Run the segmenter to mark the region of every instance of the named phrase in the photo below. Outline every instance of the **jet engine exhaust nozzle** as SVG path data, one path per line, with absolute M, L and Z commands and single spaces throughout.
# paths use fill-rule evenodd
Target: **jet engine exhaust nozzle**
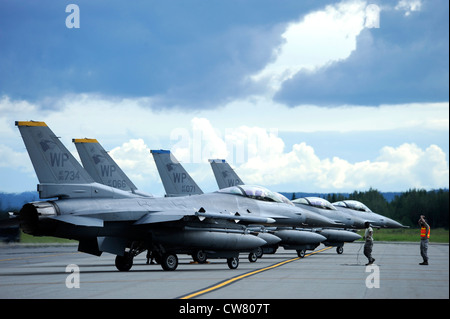
M 48 202 L 32 202 L 24 205 L 19 213 L 20 228 L 22 229 L 24 233 L 36 236 L 42 236 L 47 234 L 51 227 L 51 223 L 49 223 L 49 217 L 58 215 L 55 207 L 52 203 Z

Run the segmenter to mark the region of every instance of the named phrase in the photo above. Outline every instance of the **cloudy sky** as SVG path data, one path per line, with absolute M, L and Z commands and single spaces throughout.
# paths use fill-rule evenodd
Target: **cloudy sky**
M 208 162 L 209 158 L 226 158 L 246 183 L 263 185 L 277 191 L 334 192 L 364 191 L 371 187 L 383 191 L 405 191 L 412 188 L 430 189 L 449 188 L 449 2 L 442 0 L 355 1 L 239 0 L 108 1 L 27 1 L 5 0 L 0 2 L 0 171 L 0 191 L 17 192 L 35 189 L 38 182 L 18 130 L 14 125 L 15 120 L 43 120 L 77 157 L 72 138 L 96 137 L 140 189 L 158 195 L 165 194 L 149 149 L 171 149 L 205 192 L 215 191 L 217 186 Z M 76 3 L 78 11 L 67 6 Z

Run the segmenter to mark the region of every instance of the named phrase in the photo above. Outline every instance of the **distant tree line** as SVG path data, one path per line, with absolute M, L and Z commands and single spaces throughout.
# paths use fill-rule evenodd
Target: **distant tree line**
M 20 210 L 22 206 L 26 203 L 35 201 L 40 199 L 39 198 L 38 192 L 34 191 L 26 191 L 28 192 L 16 193 L 10 193 L 0 192 L 0 211 L 16 211 Z
M 393 219 L 406 226 L 414 227 L 418 227 L 418 220 L 421 215 L 425 215 L 431 228 L 449 228 L 449 190 L 442 189 L 429 191 L 418 189 L 411 189 L 406 192 L 396 195 L 392 201 L 389 203 L 379 191 L 372 188 L 364 192 L 354 192 L 348 195 L 334 194 L 328 194 L 324 198 L 333 203 L 341 200 L 352 199 L 362 202 L 374 212 Z

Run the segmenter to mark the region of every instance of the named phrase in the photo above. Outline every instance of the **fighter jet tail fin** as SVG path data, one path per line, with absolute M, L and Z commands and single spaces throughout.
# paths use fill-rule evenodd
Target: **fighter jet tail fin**
M 81 184 L 92 183 L 93 179 L 83 168 L 80 164 L 44 122 L 26 121 L 27 122 L 17 121 L 14 123 L 18 127 L 31 160 L 37 176 L 40 183 L 63 184 Z
M 38 190 L 40 198 L 48 198 L 57 197 L 61 198 L 112 197 L 129 197 L 130 195 L 100 184 L 94 182 L 93 178 L 88 173 L 55 135 L 45 122 L 25 121 L 16 121 L 15 124 L 19 129 L 39 181 Z
M 227 188 L 228 187 L 240 185 L 244 185 L 244 183 L 226 161 L 222 159 L 210 159 L 209 161 L 216 179 L 219 189 Z
M 137 188 L 123 171 L 105 150 L 96 139 L 91 139 L 86 138 L 82 139 L 72 139 L 76 147 L 84 168 L 96 182 L 126 191 L 134 192 Z
M 171 153 L 169 150 L 150 150 L 153 156 L 160 176 L 166 192 L 166 196 L 172 197 L 177 196 L 182 196 L 198 194 L 202 194 L 204 193 L 182 166 Z

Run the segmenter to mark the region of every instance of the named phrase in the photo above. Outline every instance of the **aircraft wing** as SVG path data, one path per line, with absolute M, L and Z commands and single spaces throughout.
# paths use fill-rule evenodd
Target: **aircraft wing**
M 184 211 L 171 211 L 151 212 L 147 214 L 134 223 L 134 225 L 139 225 L 159 223 L 169 222 L 181 220 L 185 217 L 190 217 L 194 216 L 198 217 L 201 222 L 207 218 L 212 219 L 228 220 L 236 222 L 249 223 L 256 224 L 254 223 L 269 224 L 276 222 L 271 218 L 260 217 L 256 216 L 242 216 L 237 213 L 236 214 L 214 213 L 209 213 L 203 212 L 201 208 L 199 211 L 193 213 Z
M 140 225 L 158 223 L 176 221 L 180 220 L 186 216 L 190 215 L 179 212 L 155 212 L 153 213 L 149 213 L 144 216 L 135 222 L 134 225 Z
M 62 222 L 71 224 L 76 226 L 93 227 L 104 227 L 103 220 L 95 218 L 71 215 L 58 215 L 56 216 L 52 216 L 48 218 Z

